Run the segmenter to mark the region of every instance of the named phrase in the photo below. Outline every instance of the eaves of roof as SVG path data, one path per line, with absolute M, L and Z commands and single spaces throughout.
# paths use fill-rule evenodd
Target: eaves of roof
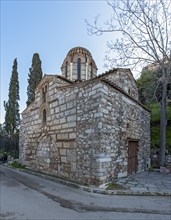
M 95 77 L 96 78 L 102 78 L 111 74 L 112 72 L 113 74 L 118 73 L 116 72 L 120 70 L 125 71 L 129 71 L 130 72 L 135 83 L 137 84 L 137 83 L 130 69 L 131 68 L 114 68 L 110 70 L 105 72 L 106 73 L 103 73 Z
M 104 82 L 106 84 L 112 87 L 127 97 L 135 102 L 143 108 L 149 112 L 150 112 L 152 111 L 147 108 L 137 100 L 135 99 L 124 91 L 124 90 L 119 87 L 119 86 L 107 79 L 101 79 L 100 81 Z
M 74 82 L 68 79 L 67 79 L 60 75 L 56 75 L 57 77 L 58 78 L 71 84 L 74 84 Z

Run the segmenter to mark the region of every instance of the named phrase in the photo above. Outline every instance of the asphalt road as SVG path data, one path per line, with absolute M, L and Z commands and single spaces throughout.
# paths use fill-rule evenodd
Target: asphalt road
M 170 197 L 158 196 L 126 196 L 106 195 L 90 193 L 77 189 L 37 176 L 26 173 L 21 171 L 8 168 L 1 165 L 0 168 L 0 219 L 3 220 L 11 219 L 22 220 L 34 220 L 38 219 L 43 220 L 59 220 L 66 219 L 70 220 L 87 219 L 91 220 L 101 219 L 105 220 L 110 219 L 121 219 L 119 220 L 130 219 L 143 219 L 150 220 L 155 219 L 170 220 L 171 218 L 170 212 L 171 202 Z

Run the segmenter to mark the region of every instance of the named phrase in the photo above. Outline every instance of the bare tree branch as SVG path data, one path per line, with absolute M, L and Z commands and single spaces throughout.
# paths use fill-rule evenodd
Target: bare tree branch
M 141 65 L 145 65 L 152 63 L 159 66 L 162 77 L 158 81 L 154 90 L 154 92 L 159 91 L 159 85 L 161 88 L 161 126 L 160 133 L 161 131 L 160 161 L 160 165 L 164 166 L 164 159 L 166 143 L 166 108 L 167 86 L 171 80 L 171 1 L 167 0 L 115 0 L 111 1 L 107 1 L 108 6 L 114 11 L 111 17 L 107 19 L 103 26 L 99 25 L 99 16 L 96 17 L 93 24 L 91 24 L 86 20 L 89 35 L 100 35 L 110 33 L 115 33 L 114 38 L 111 42 L 107 42 L 108 51 L 106 57 L 106 66 L 119 66 L 133 68 L 135 69 Z
M 107 33 L 117 32 L 122 34 L 124 40 L 120 39 L 111 46 L 111 43 L 108 43 L 110 53 L 112 52 L 111 47 L 114 51 L 119 53 L 120 60 L 123 65 L 123 59 L 126 58 L 124 63 L 130 65 L 131 61 L 133 66 L 136 59 L 136 53 L 134 53 L 135 56 L 130 58 L 130 56 L 125 56 L 125 53 L 121 52 L 121 45 L 124 44 L 124 51 L 127 50 L 127 54 L 131 54 L 134 49 L 137 49 L 138 53 L 147 58 L 147 61 L 155 62 L 159 63 L 164 59 L 168 59 L 168 43 L 170 39 L 168 35 L 168 20 L 171 20 L 171 13 L 168 12 L 167 9 L 170 5 L 164 0 L 153 0 L 149 1 L 143 0 L 123 0 L 117 1 L 107 1 L 107 3 L 113 10 L 113 14 L 111 18 L 107 20 L 104 26 L 99 26 L 99 16 L 95 18 L 94 24 L 91 24 L 87 21 L 86 21 L 88 29 L 90 35 L 96 34 L 97 35 L 101 35 Z M 113 58 L 112 60 L 114 65 L 120 66 L 120 63 L 118 59 Z M 145 63 L 145 59 L 140 59 L 140 61 Z M 129 45 L 125 42 L 130 42 L 130 45 Z M 163 29 L 166 30 L 164 34 Z M 160 16 L 158 19 L 158 13 Z

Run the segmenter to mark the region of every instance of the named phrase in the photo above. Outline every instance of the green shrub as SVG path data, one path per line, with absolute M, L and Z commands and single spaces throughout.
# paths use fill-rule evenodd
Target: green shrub
M 151 111 L 151 148 L 158 149 L 160 145 L 160 107 L 158 103 L 153 103 L 147 106 Z M 166 147 L 169 152 L 171 152 L 171 130 L 170 126 L 171 118 L 171 106 L 167 106 L 166 111 L 168 125 L 166 129 Z
M 16 168 L 23 169 L 27 166 L 20 164 L 22 163 L 20 163 L 16 161 L 15 161 L 11 163 L 11 167 Z
M 116 183 L 113 183 L 109 184 L 106 188 L 106 190 L 110 190 L 121 189 L 127 189 L 125 187 Z
M 155 103 L 151 104 L 147 106 L 151 111 L 151 120 L 152 122 L 156 122 L 160 123 L 160 107 L 158 103 Z M 166 109 L 167 120 L 169 120 L 170 122 L 171 118 L 171 106 L 167 106 Z
M 151 147 L 154 148 L 159 148 L 160 144 L 160 127 L 151 127 Z M 171 128 L 169 127 L 167 127 L 166 130 L 166 143 L 167 151 L 168 149 L 170 153 L 171 151 Z

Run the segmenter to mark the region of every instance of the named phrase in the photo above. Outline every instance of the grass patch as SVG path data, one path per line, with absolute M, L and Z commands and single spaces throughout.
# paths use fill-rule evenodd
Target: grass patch
M 20 163 L 16 161 L 12 162 L 10 165 L 12 166 L 10 167 L 16 168 L 23 169 L 27 166 L 20 164 L 22 163 Z
M 116 183 L 112 183 L 108 185 L 106 189 L 106 190 L 110 190 L 121 189 L 119 190 L 123 189 L 121 190 L 127 189 L 125 187 Z
M 151 127 L 151 147 L 155 149 L 159 148 L 160 144 L 160 128 L 158 127 Z M 169 127 L 167 127 L 166 130 L 166 148 L 170 153 L 171 151 L 171 128 Z
M 160 105 L 157 103 L 152 103 L 152 104 L 145 106 L 148 107 L 151 111 L 151 148 L 155 149 L 159 149 L 160 143 Z M 166 133 L 166 148 L 171 154 L 171 126 L 170 128 L 171 122 L 171 106 L 167 106 L 166 109 L 167 122 Z
M 160 107 L 158 103 L 154 103 L 146 106 L 151 110 L 151 121 L 154 122 L 160 122 Z M 166 112 L 167 120 L 171 120 L 171 106 L 167 106 L 166 108 Z

